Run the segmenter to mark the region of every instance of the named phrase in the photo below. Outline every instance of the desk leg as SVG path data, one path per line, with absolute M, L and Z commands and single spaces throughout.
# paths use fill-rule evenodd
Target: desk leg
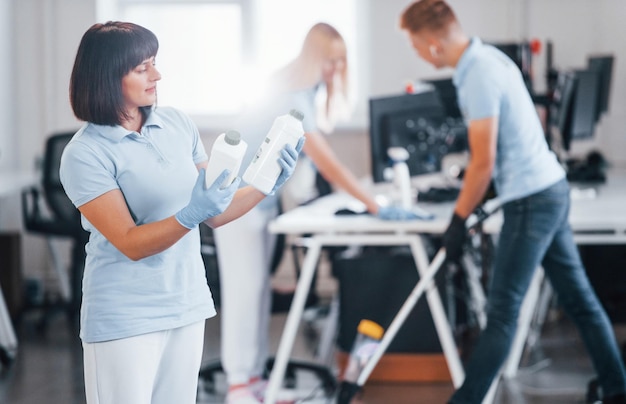
M 70 281 L 68 276 L 67 271 L 58 252 L 58 250 L 55 246 L 52 237 L 46 237 L 47 244 L 53 263 L 54 269 L 56 272 L 58 277 L 61 294 L 65 302 L 70 302 L 72 297 L 71 295 L 72 293 L 70 285 Z
M 316 360 L 320 363 L 330 366 L 333 366 L 333 354 L 332 356 L 337 330 L 337 326 L 339 318 L 339 298 L 338 293 L 335 293 L 330 304 L 330 310 L 325 321 L 325 325 L 321 335 L 316 354 Z
M 501 377 L 511 378 L 516 375 L 527 338 L 534 313 L 536 308 L 540 290 L 544 277 L 544 273 L 542 268 L 538 268 L 534 275 L 529 288 L 522 304 L 518 321 L 518 326 L 510 352 L 507 359 L 502 368 L 494 378 L 484 399 L 481 404 L 492 404 L 494 400 L 499 382 Z
M 487 299 L 480 280 L 476 266 L 470 257 L 466 253 L 463 257 L 463 266 L 467 279 L 470 298 L 468 304 L 470 309 L 476 316 L 480 330 L 483 330 L 486 326 L 486 315 Z
M 0 288 L 0 350 L 4 350 L 3 354 L 4 358 L 1 360 L 12 360 L 16 356 L 18 344 L 12 321 L 4 300 L 4 296 Z
M 532 278 L 531 283 L 522 304 L 518 320 L 518 326 L 508 358 L 504 365 L 503 375 L 507 378 L 511 378 L 515 376 L 517 372 L 521 358 L 529 332 L 531 323 L 538 303 L 541 286 L 544 278 L 544 273 L 542 268 L 538 268 Z
M 551 285 L 549 282 L 543 281 L 541 285 L 535 314 L 532 320 L 531 328 L 526 342 L 527 349 L 533 349 L 540 338 L 542 328 L 546 320 L 551 303 L 552 298 L 554 293 Z
M 483 400 L 481 404 L 492 404 L 494 401 L 497 390 L 497 389 L 501 375 L 500 371 L 495 378 L 493 380 L 488 391 Z
M 453 337 L 451 328 L 435 283 L 431 282 L 426 292 L 426 297 L 444 354 L 446 358 L 454 387 L 460 387 L 464 379 L 464 370 L 460 358 L 456 344 Z M 410 245 L 417 269 L 421 277 L 426 277 L 428 272 L 428 259 L 421 238 L 416 237 L 411 240 Z
M 313 237 L 310 242 L 303 264 L 300 276 L 279 345 L 267 387 L 264 403 L 271 404 L 275 403 L 278 391 L 283 380 L 284 375 L 299 325 L 318 260 L 320 255 L 321 247 L 320 242 Z
M 441 250 L 433 260 L 423 276 L 421 276 L 417 284 L 409 295 L 385 332 L 381 341 L 357 379 L 357 386 L 363 386 L 369 377 L 371 373 L 405 321 L 417 303 L 419 299 L 432 284 L 432 280 L 445 260 L 445 253 Z

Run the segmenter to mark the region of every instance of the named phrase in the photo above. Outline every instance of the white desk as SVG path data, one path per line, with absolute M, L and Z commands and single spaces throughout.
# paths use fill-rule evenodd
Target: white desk
M 21 221 L 16 219 L 21 218 L 21 204 L 20 199 L 21 191 L 27 187 L 37 184 L 38 178 L 34 172 L 13 170 L 0 170 L 0 231 L 21 229 L 20 225 Z
M 19 194 L 23 188 L 36 184 L 37 180 L 37 176 L 34 172 L 18 171 L 13 170 L 9 171 L 0 171 L 0 198 L 8 197 L 14 195 Z
M 428 221 L 417 220 L 400 222 L 384 221 L 368 215 L 336 216 L 334 212 L 350 203 L 350 197 L 342 193 L 337 193 L 321 198 L 314 203 L 294 209 L 279 217 L 271 223 L 269 228 L 271 232 L 297 235 L 305 233 L 312 234 L 307 243 L 307 251 L 294 297 L 275 360 L 264 402 L 273 403 L 282 381 L 304 306 L 306 298 L 322 247 L 336 245 L 406 245 L 410 247 L 422 279 L 429 265 L 428 259 L 420 234 L 441 234 L 447 226 L 453 209 L 453 204 L 420 204 L 421 207 L 435 214 L 435 219 Z M 452 332 L 437 289 L 429 282 L 426 295 L 440 341 L 450 370 L 454 385 L 459 387 L 464 377 L 464 373 Z
M 435 219 L 431 221 L 420 220 L 397 222 L 383 221 L 367 215 L 347 216 L 337 216 L 333 214 L 337 209 L 345 207 L 351 199 L 342 192 L 321 198 L 310 205 L 299 207 L 282 215 L 269 225 L 270 232 L 295 235 L 312 234 L 292 304 L 281 339 L 271 375 L 265 399 L 267 403 L 273 404 L 284 374 L 312 279 L 322 246 L 343 245 L 410 245 L 421 278 L 428 267 L 427 256 L 420 238 L 420 234 L 442 234 L 447 226 L 452 212 L 453 203 L 431 204 L 420 203 L 421 207 L 435 214 Z M 596 198 L 573 198 L 570 220 L 577 241 L 583 243 L 626 242 L 626 215 L 622 212 L 626 204 L 626 170 L 616 170 L 611 172 L 605 184 L 595 185 Z M 438 293 L 431 283 L 426 294 L 435 325 L 455 388 L 462 384 L 464 373 L 446 316 Z M 506 364 L 504 373 L 511 376 L 515 374 L 539 295 L 539 290 L 543 277 L 543 272 L 538 270 L 521 309 L 518 331 L 511 354 Z M 501 215 L 497 212 L 484 223 L 484 231 L 497 234 L 501 225 Z M 495 390 L 497 379 L 492 387 L 491 395 Z
M 572 198 L 572 208 L 570 214 L 570 221 L 577 244 L 619 244 L 626 243 L 626 169 L 613 169 L 608 172 L 606 183 L 595 185 L 574 184 L 571 188 L 591 189 L 595 190 L 596 196 L 592 198 L 582 196 Z

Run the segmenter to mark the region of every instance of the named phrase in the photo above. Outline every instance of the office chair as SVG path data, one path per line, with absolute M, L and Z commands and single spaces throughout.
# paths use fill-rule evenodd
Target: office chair
M 83 273 L 85 257 L 85 245 L 88 240 L 88 233 L 81 227 L 80 214 L 65 193 L 60 180 L 59 172 L 61 156 L 65 147 L 71 139 L 75 132 L 63 132 L 53 134 L 46 140 L 42 168 L 42 180 L 40 185 L 31 187 L 22 192 L 22 210 L 23 220 L 26 230 L 46 237 L 51 253 L 55 269 L 59 277 L 62 299 L 61 305 L 43 302 L 46 309 L 63 308 L 67 310 L 70 320 L 77 320 L 77 315 L 80 305 Z M 65 270 L 60 267 L 60 263 L 51 242 L 52 237 L 60 237 L 72 240 L 72 248 L 69 280 Z M 46 326 L 46 316 L 43 316 L 41 325 Z M 42 212 L 42 206 L 47 207 L 47 213 Z

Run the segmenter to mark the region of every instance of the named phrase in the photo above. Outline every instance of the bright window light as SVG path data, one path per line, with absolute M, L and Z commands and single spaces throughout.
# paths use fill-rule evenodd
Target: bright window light
M 191 114 L 229 114 L 237 112 L 241 104 L 241 94 L 236 87 L 241 76 L 242 64 L 242 51 L 241 10 L 238 4 L 197 4 L 193 3 L 173 4 L 154 3 L 156 4 L 131 4 L 123 9 L 124 19 L 140 24 L 153 31 L 159 39 L 159 51 L 156 59 L 157 67 L 161 73 L 162 79 L 158 86 L 159 105 L 173 105 Z
M 308 29 L 317 22 L 326 22 L 335 26 L 342 34 L 347 42 L 349 63 L 354 66 L 356 50 L 356 0 L 232 0 L 228 1 L 210 0 L 161 0 L 155 1 L 117 0 L 116 12 L 119 19 L 138 23 L 153 31 L 159 39 L 160 47 L 155 63 L 163 76 L 158 88 L 160 105 L 172 105 L 196 117 L 233 116 L 240 112 L 244 105 L 262 93 L 269 74 L 289 61 L 297 55 Z M 351 83 L 358 82 L 351 67 Z

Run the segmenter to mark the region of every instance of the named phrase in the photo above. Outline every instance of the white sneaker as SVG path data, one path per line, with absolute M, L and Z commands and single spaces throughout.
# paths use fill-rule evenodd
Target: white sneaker
M 248 385 L 250 390 L 259 401 L 263 402 L 268 383 L 266 380 L 264 380 L 260 379 L 255 382 Z
M 263 402 L 256 398 L 254 393 L 252 392 L 250 388 L 246 386 L 247 387 L 242 387 L 231 390 L 226 394 L 225 404 L 259 404 Z
M 269 383 L 265 380 L 260 380 L 253 383 L 249 386 L 249 389 L 260 402 L 264 401 L 266 390 Z M 296 396 L 294 392 L 284 389 L 280 389 L 277 393 L 276 404 L 294 404 L 298 398 Z

